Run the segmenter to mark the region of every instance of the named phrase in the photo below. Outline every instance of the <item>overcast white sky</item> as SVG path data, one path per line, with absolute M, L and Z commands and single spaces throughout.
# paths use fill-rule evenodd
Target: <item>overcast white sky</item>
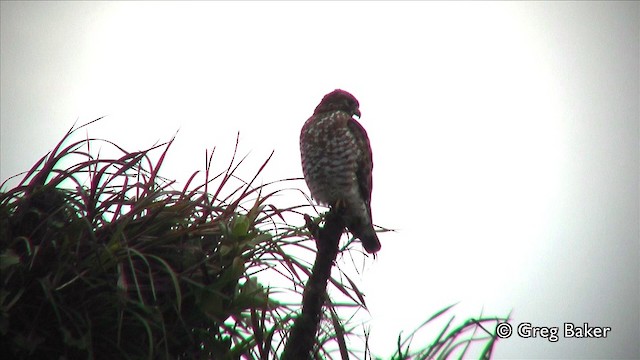
M 221 169 L 233 148 L 236 132 L 241 131 L 240 153 L 252 152 L 246 170 L 250 175 L 273 149 L 276 153 L 262 181 L 302 176 L 298 146 L 299 129 L 325 93 L 339 87 L 352 93 L 361 101 L 362 123 L 370 135 L 374 156 L 373 215 L 376 223 L 399 231 L 381 235 L 382 248 L 377 260 L 367 265 L 360 279 L 371 311 L 371 343 L 374 354 L 385 357 L 393 351 L 399 331 L 409 332 L 434 312 L 456 301 L 462 301 L 455 310 L 459 319 L 479 313 L 505 315 L 512 309 L 513 325 L 528 321 L 537 326 L 561 326 L 566 322 L 612 327 L 608 339 L 521 339 L 516 336 L 498 343 L 495 358 L 640 358 L 639 111 L 640 5 L 636 2 L 485 3 L 385 2 L 182 3 L 82 2 L 1 2 L 0 181 L 28 168 L 51 148 L 77 119 L 81 124 L 106 114 L 108 118 L 89 127 L 89 135 L 114 141 L 129 150 L 144 149 L 179 132 L 165 164 L 163 175 L 183 181 L 194 171 L 204 169 L 204 151 L 217 145 Z

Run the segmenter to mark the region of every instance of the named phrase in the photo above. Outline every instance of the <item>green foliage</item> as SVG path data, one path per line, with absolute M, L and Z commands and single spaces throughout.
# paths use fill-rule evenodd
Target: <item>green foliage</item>
M 235 154 L 224 171 L 211 177 L 213 153 L 207 159 L 204 182 L 195 186 L 197 171 L 181 191 L 173 189 L 174 183 L 157 175 L 173 140 L 143 151 L 129 152 L 108 141 L 89 138 L 66 145 L 78 128 L 70 130 L 50 153 L 42 157 L 23 177 L 17 186 L 0 193 L 0 342 L 3 354 L 13 358 L 180 359 L 272 359 L 281 352 L 300 304 L 282 302 L 283 294 L 300 300 L 305 282 L 311 272 L 311 265 L 303 259 L 314 251 L 306 230 L 288 224 L 286 219 L 293 215 L 299 217 L 298 206 L 280 209 L 267 201 L 281 190 L 269 191 L 278 182 L 257 186 L 252 185 L 269 160 L 264 162 L 250 182 L 244 182 L 234 174 L 244 159 L 237 161 Z M 346 300 L 339 303 L 327 299 L 314 358 L 331 358 L 336 351 L 343 360 L 351 354 L 362 358 L 363 352 L 348 348 L 348 337 L 354 336 L 356 327 L 339 317 L 340 308 L 365 308 L 363 295 L 346 275 L 340 272 L 339 279 L 331 278 L 330 285 Z M 96 145 L 107 146 L 121 154 L 113 158 L 101 158 L 91 154 Z M 443 335 L 434 345 L 441 353 L 459 345 L 446 342 L 449 337 Z M 259 280 L 279 278 L 285 287 L 263 286 Z M 409 358 L 408 343 L 399 344 L 397 358 Z
M 472 357 L 480 359 L 490 359 L 497 337 L 495 334 L 495 325 L 501 322 L 509 320 L 508 318 L 492 317 L 482 317 L 468 319 L 458 326 L 453 326 L 455 317 L 450 318 L 444 327 L 430 344 L 416 350 L 410 350 L 414 336 L 428 325 L 448 312 L 455 305 L 450 305 L 437 312 L 424 322 L 407 337 L 403 340 L 399 335 L 397 349 L 391 359 L 395 360 L 408 359 L 414 359 L 418 360 L 427 359 L 471 358 L 470 349 L 473 345 L 479 348 L 479 354 Z
M 276 340 L 282 341 L 296 308 L 279 304 L 256 279 L 256 274 L 284 265 L 293 273 L 308 273 L 308 266 L 287 254 L 283 249 L 299 244 L 301 231 L 276 220 L 294 209 L 277 209 L 263 204 L 273 193 L 261 195 L 265 187 L 237 181 L 235 155 L 226 170 L 210 178 L 212 156 L 208 157 L 205 183 L 190 188 L 196 173 L 182 191 L 172 190 L 171 183 L 157 175 L 171 142 L 138 152 L 128 152 L 107 141 L 88 139 L 64 145 L 77 129 L 71 129 L 52 152 L 43 157 L 27 172 L 18 186 L 0 194 L 0 220 L 2 227 L 0 242 L 0 297 L 2 349 L 13 357 L 82 358 L 237 358 L 242 355 L 258 358 L 274 357 Z M 90 151 L 98 142 L 113 146 L 122 155 L 112 159 L 94 158 Z M 161 156 L 154 164 L 152 154 L 159 151 Z M 63 169 L 64 162 L 73 164 Z

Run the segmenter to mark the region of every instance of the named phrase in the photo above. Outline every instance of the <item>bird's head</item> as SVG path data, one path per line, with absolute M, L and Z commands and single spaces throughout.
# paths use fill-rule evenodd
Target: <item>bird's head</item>
M 335 111 L 343 111 L 348 113 L 352 116 L 355 115 L 359 118 L 361 115 L 359 108 L 359 103 L 353 95 L 346 91 L 339 89 L 337 89 L 325 95 L 320 103 L 315 109 L 314 114 Z

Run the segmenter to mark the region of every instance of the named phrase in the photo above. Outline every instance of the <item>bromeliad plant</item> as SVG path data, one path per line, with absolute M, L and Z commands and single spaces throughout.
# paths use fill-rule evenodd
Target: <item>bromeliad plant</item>
M 262 287 L 255 276 L 263 271 L 286 278 L 292 286 L 286 290 L 300 294 L 304 280 L 310 272 L 310 265 L 286 252 L 292 246 L 307 252 L 312 249 L 302 241 L 303 230 L 290 226 L 284 221 L 286 215 L 296 213 L 296 208 L 279 209 L 265 203 L 276 191 L 266 193 L 270 184 L 255 187 L 252 183 L 269 160 L 265 161 L 251 182 L 243 182 L 233 174 L 243 161 L 235 162 L 235 155 L 225 170 L 211 178 L 212 155 L 208 157 L 204 183 L 192 187 L 197 174 L 193 174 L 181 192 L 171 188 L 174 183 L 160 177 L 158 173 L 172 141 L 138 152 L 128 152 L 112 143 L 96 139 L 87 139 L 66 144 L 77 129 L 72 128 L 51 152 L 39 160 L 25 175 L 17 186 L 0 194 L 0 282 L 0 330 L 3 353 L 19 358 L 237 358 L 243 355 L 252 358 L 273 358 L 285 339 L 285 333 L 297 309 L 274 300 L 274 290 Z M 90 152 L 97 142 L 112 146 L 122 154 L 114 159 L 95 158 Z M 349 295 L 358 290 L 345 286 L 340 290 Z M 154 163 L 151 156 L 160 151 L 159 159 Z
M 5 191 L 6 180 L 0 187 L 0 308 L 0 343 L 3 354 L 11 358 L 168 359 L 271 359 L 281 356 L 295 319 L 299 316 L 304 284 L 311 274 L 312 264 L 305 260 L 313 258 L 315 251 L 311 232 L 305 227 L 294 227 L 287 221 L 293 216 L 301 218 L 300 208 L 309 204 L 277 209 L 269 200 L 281 191 L 275 185 L 288 180 L 254 186 L 254 182 L 270 159 L 264 162 L 250 182 L 242 181 L 235 173 L 244 160 L 236 161 L 236 153 L 224 170 L 212 176 L 213 153 L 208 157 L 203 182 L 196 185 L 197 172 L 191 176 L 182 190 L 174 190 L 175 182 L 160 177 L 158 173 L 173 140 L 143 151 L 129 152 L 108 141 L 89 138 L 67 144 L 74 133 L 90 123 L 70 130 L 50 153 L 42 157 L 23 177 L 17 186 Z M 316 342 L 308 355 L 312 358 L 370 358 L 366 334 L 356 334 L 358 327 L 343 320 L 344 311 L 365 308 L 364 297 L 351 279 L 338 268 L 327 281 L 340 301 L 324 293 L 320 327 L 314 330 Z M 460 338 L 471 328 L 466 325 L 434 342 L 427 352 L 409 353 L 408 342 L 399 343 L 397 358 L 424 358 L 439 357 L 477 339 Z M 97 143 L 121 154 L 113 158 L 102 158 L 91 154 Z M 364 349 L 354 349 L 347 340 L 353 337 L 361 339 Z M 285 285 L 264 287 L 261 279 L 278 280 Z M 484 337 L 490 350 L 496 336 Z M 479 319 L 479 324 L 496 319 Z

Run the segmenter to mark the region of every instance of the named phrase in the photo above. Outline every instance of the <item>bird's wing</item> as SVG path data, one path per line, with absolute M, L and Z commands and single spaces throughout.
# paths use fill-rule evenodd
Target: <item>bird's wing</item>
M 365 129 L 355 119 L 351 119 L 347 125 L 350 131 L 356 139 L 356 143 L 359 149 L 359 155 L 357 161 L 357 168 L 356 173 L 361 195 L 369 207 L 371 198 L 372 186 L 372 171 L 373 167 L 372 154 L 370 142 Z

